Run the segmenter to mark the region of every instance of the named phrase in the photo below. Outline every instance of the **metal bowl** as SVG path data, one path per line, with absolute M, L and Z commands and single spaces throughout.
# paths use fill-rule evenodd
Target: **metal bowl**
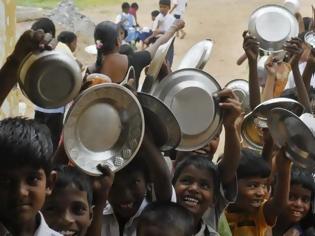
M 293 14 L 297 13 L 298 12 L 299 12 L 301 5 L 300 0 L 285 0 L 283 4 L 283 6 L 287 9 Z
M 285 41 L 289 40 L 293 37 L 297 37 L 299 32 L 299 28 L 298 23 L 294 15 L 288 10 L 285 7 L 277 5 L 266 5 L 257 9 L 251 14 L 248 26 L 249 34 L 254 35 L 260 44 L 260 49 L 267 52 L 275 52 L 283 50 L 283 45 Z
M 145 119 L 146 124 L 150 129 L 153 135 L 155 142 L 161 151 L 168 151 L 177 147 L 180 142 L 181 138 L 181 131 L 178 123 L 174 115 L 170 109 L 162 102 L 157 98 L 151 95 L 139 92 L 137 96 L 142 107 Z
M 282 108 L 290 111 L 299 116 L 303 113 L 304 109 L 303 105 L 296 101 L 296 100 L 288 98 L 274 98 L 269 100 L 268 100 L 258 105 L 252 112 L 254 117 L 259 119 L 256 119 L 256 125 L 257 125 L 262 128 L 267 128 L 267 118 L 271 110 L 275 108 Z
M 195 150 L 204 146 L 214 137 L 220 128 L 222 123 L 222 116 L 221 111 L 218 106 L 218 101 L 214 98 L 214 94 L 221 90 L 221 88 L 217 81 L 210 75 L 200 70 L 194 69 L 181 69 L 170 74 L 164 79 L 153 87 L 152 91 L 152 95 L 158 98 L 168 106 L 175 116 L 179 124 L 182 134 L 182 138 L 180 143 L 176 149 L 180 151 L 188 151 Z
M 236 95 L 241 103 L 242 109 L 245 113 L 249 113 L 251 109 L 250 110 L 249 97 L 249 85 L 248 81 L 240 79 L 236 79 L 229 82 L 225 85 L 225 88 L 231 89 Z
M 179 65 L 177 69 L 178 70 L 186 68 L 190 68 L 203 69 L 207 62 L 208 62 L 213 46 L 213 42 L 210 38 L 205 40 L 201 41 L 196 44 L 192 47 L 189 50 L 184 56 Z
M 258 127 L 255 122 L 255 115 L 254 117 L 252 113 L 250 113 L 246 115 L 243 121 L 241 128 L 241 136 L 245 142 L 245 143 L 249 145 L 250 148 L 254 149 L 259 151 L 263 149 L 263 133 L 261 129 L 261 128 Z
M 310 31 L 306 33 L 304 37 L 304 41 L 313 48 L 315 47 L 315 33 L 314 31 Z
M 269 111 L 268 122 L 268 126 L 275 143 L 279 147 L 285 146 L 286 150 L 287 157 L 302 167 L 314 170 L 315 168 L 315 138 L 311 131 L 308 127 L 298 116 L 291 112 L 287 110 L 280 108 L 276 108 Z
M 75 101 L 69 111 L 64 127 L 64 143 L 66 152 L 70 159 L 81 169 L 87 174 L 96 176 L 101 174 L 96 168 L 98 164 L 108 165 L 112 171 L 118 171 L 130 162 L 136 154 L 139 149 L 143 139 L 144 133 L 144 117 L 140 103 L 134 94 L 126 88 L 120 85 L 107 83 L 93 86 L 82 93 Z
M 67 54 L 57 51 L 45 51 L 40 53 L 31 53 L 24 59 L 18 71 L 19 77 L 18 81 L 21 88 L 25 95 L 36 105 L 45 108 L 54 108 L 63 106 L 72 101 L 74 97 L 78 95 L 82 84 L 82 77 L 80 68 L 77 62 Z

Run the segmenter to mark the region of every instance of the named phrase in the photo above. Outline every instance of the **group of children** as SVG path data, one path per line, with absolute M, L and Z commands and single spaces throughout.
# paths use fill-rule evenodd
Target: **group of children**
M 62 124 L 55 125 L 56 119 L 45 110 L 43 120 L 37 116 L 34 120 L 20 117 L 3 119 L 0 124 L 0 235 L 10 236 L 15 235 L 57 236 L 61 235 L 92 236 L 192 236 L 234 235 L 239 236 L 306 236 L 315 235 L 315 179 L 313 173 L 294 164 L 287 158 L 284 149 L 276 148 L 270 135 L 265 132 L 263 153 L 242 146 L 239 137 L 239 123 L 242 116 L 241 105 L 237 97 L 231 90 L 224 89 L 217 94 L 220 101 L 219 105 L 223 112 L 223 125 L 225 134 L 224 151 L 216 164 L 212 160 L 218 146 L 220 133 L 223 129 L 203 148 L 189 152 L 172 151 L 170 155 L 173 161 L 171 166 L 167 165 L 166 159 L 157 147 L 148 129 L 146 131 L 141 148 L 133 160 L 122 169 L 115 173 L 105 166 L 97 166 L 103 175 L 96 177 L 88 176 L 75 167 L 68 164 L 61 138 L 61 131 L 56 132 L 57 127 L 62 128 Z M 146 50 L 127 57 L 120 55 L 118 51 L 121 44 L 120 27 L 111 22 L 103 22 L 97 25 L 94 36 L 98 47 L 98 58 L 95 66 L 101 73 L 109 74 L 113 82 L 119 83 L 129 64 L 133 63 L 139 73 L 149 63 L 158 46 L 184 27 L 180 21 L 169 23 L 171 6 L 169 0 L 160 0 L 160 12 L 157 18 L 164 28 L 169 24 L 171 29 L 159 28 L 159 32 L 165 34 Z M 0 105 L 17 81 L 19 66 L 26 55 L 35 50 L 51 50 L 52 46 L 45 36 L 49 33 L 55 36 L 54 27 L 50 32 L 45 24 L 35 24 L 20 37 L 13 52 L 0 70 Z M 258 45 L 257 40 L 245 32 L 243 46 L 248 59 L 250 74 L 250 97 L 252 109 L 260 103 L 260 93 L 257 73 Z M 290 61 L 295 82 L 298 63 L 303 52 L 302 41 L 294 39 L 284 47 L 295 59 Z M 61 32 L 57 38 L 60 43 L 58 51 L 65 46 L 73 53 L 76 43 L 76 36 L 70 32 Z M 315 70 L 313 49 L 306 58 L 305 77 L 309 84 Z M 126 59 L 126 64 L 118 64 Z

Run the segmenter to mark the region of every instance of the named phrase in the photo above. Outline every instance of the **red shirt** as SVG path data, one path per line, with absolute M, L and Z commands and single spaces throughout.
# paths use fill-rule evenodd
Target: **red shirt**
M 138 11 L 134 8 L 130 7 L 129 10 L 129 12 L 128 13 L 134 16 L 135 18 L 136 16 L 136 12 Z

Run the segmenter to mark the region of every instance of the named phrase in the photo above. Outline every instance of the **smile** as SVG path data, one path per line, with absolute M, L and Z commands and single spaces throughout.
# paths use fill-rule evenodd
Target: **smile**
M 183 198 L 185 205 L 192 207 L 196 207 L 199 203 L 199 199 L 196 198 L 191 196 L 187 196 Z
M 67 230 L 69 231 L 60 231 L 59 233 L 65 236 L 72 236 L 77 235 L 77 232 L 73 231 L 69 230 L 71 231 Z

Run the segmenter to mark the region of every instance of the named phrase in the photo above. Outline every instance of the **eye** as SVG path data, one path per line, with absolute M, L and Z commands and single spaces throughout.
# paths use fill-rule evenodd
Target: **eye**
M 207 190 L 211 189 L 211 186 L 206 182 L 201 182 L 200 185 L 201 188 Z
M 311 199 L 308 197 L 302 197 L 302 199 L 301 199 L 303 203 L 307 203 L 306 204 L 310 203 Z
M 181 184 L 188 185 L 192 183 L 192 179 L 189 177 L 183 177 L 179 179 L 179 181 Z
M 298 199 L 297 196 L 296 196 L 292 194 L 289 195 L 289 200 L 292 201 L 294 201 Z
M 29 175 L 27 178 L 27 182 L 29 185 L 36 186 L 41 179 L 41 176 L 38 174 L 34 174 L 36 173 Z
M 81 215 L 85 214 L 86 210 L 87 212 L 87 207 L 85 206 L 86 205 L 80 202 L 77 202 L 73 204 L 72 208 L 72 212 L 77 215 Z

